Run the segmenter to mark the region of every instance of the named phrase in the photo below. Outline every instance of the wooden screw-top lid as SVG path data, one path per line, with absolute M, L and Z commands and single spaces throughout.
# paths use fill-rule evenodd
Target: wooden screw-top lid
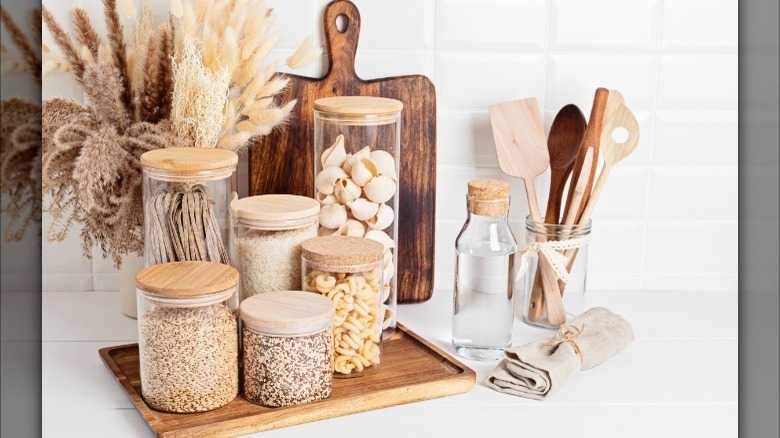
M 318 111 L 343 115 L 375 115 L 399 112 L 403 109 L 403 103 L 399 100 L 381 97 L 365 96 L 339 96 L 316 99 L 313 108 Z
M 238 270 L 230 266 L 215 262 L 193 261 L 167 263 L 155 265 L 144 268 L 136 275 L 135 284 L 145 295 L 152 298 L 173 299 L 189 299 L 202 298 L 223 293 L 237 286 L 239 278 Z
M 274 194 L 245 197 L 231 202 L 231 208 L 239 221 L 246 222 L 248 226 L 265 229 L 290 229 L 305 226 L 315 221 L 320 209 L 319 201 L 309 197 L 294 195 Z
M 307 240 L 302 243 L 302 254 L 308 263 L 319 268 L 342 273 L 360 272 L 381 260 L 383 256 L 384 246 L 380 243 L 370 239 L 350 236 L 321 236 Z
M 297 291 L 274 291 L 255 295 L 244 300 L 240 306 L 241 318 L 251 330 L 270 335 L 304 335 L 318 332 L 331 326 L 335 310 L 335 305 L 333 301 L 321 295 L 309 292 Z
M 212 148 L 178 147 L 176 148 L 163 148 L 145 152 L 141 157 L 141 164 L 147 167 L 164 170 L 179 172 L 202 171 L 215 170 L 235 167 L 238 161 L 237 154 L 229 150 Z
M 475 179 L 468 182 L 469 211 L 477 215 L 490 216 L 500 216 L 506 214 L 509 206 L 509 200 L 511 188 L 507 182 L 493 179 Z

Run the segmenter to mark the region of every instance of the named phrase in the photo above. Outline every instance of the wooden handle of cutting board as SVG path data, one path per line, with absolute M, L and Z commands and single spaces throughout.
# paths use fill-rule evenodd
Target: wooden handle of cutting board
M 329 69 L 325 76 L 330 80 L 340 81 L 351 80 L 357 77 L 354 64 L 360 32 L 360 14 L 355 4 L 348 0 L 339 0 L 329 3 L 324 13 L 324 26 L 329 64 Z M 336 20 L 340 16 L 344 16 L 346 20 L 346 27 L 343 32 L 339 31 Z

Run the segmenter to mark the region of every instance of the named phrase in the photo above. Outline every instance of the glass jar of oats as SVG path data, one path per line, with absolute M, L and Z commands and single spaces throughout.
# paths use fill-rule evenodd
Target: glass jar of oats
M 244 397 L 251 402 L 271 407 L 288 406 L 327 398 L 331 394 L 333 375 L 333 320 L 335 305 L 329 298 L 300 291 L 273 291 L 247 298 L 240 305 L 243 337 L 243 387 Z
M 346 236 L 322 236 L 305 241 L 302 245 L 302 286 L 305 291 L 317 293 L 330 299 L 335 304 L 334 325 L 334 369 L 336 377 L 356 377 L 375 372 L 381 362 L 382 314 L 383 257 L 384 247 L 381 243 L 365 238 Z
M 212 262 L 173 262 L 144 268 L 136 276 L 140 373 L 142 395 L 147 404 L 155 410 L 179 413 L 204 412 L 226 405 L 238 395 L 238 335 L 236 311 L 238 306 L 237 294 L 238 272 L 230 266 Z
M 316 200 L 308 197 L 292 195 L 258 195 L 234 200 L 231 204 L 231 213 L 233 225 L 230 242 L 230 252 L 232 265 L 238 269 L 240 274 L 240 296 L 242 300 L 257 294 L 273 291 L 300 289 L 301 280 L 301 243 L 318 235 L 318 215 L 321 207 Z

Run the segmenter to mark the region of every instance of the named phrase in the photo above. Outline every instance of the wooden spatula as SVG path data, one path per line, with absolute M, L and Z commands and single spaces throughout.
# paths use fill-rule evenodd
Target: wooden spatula
M 639 139 L 639 125 L 633 113 L 624 105 L 620 104 L 612 116 L 607 122 L 602 132 L 601 137 L 602 152 L 604 157 L 604 165 L 588 202 L 578 223 L 583 224 L 588 221 L 602 192 L 607 179 L 614 165 L 628 156 L 636 149 Z M 618 128 L 624 128 L 628 134 L 625 141 L 618 143 L 613 136 Z M 569 269 L 573 263 L 576 250 L 568 250 L 565 255 L 570 258 Z
M 490 105 L 489 111 L 500 168 L 506 174 L 523 179 L 528 200 L 530 214 L 533 221 L 541 223 L 542 219 L 533 182 L 533 178 L 545 171 L 549 163 L 549 155 L 545 144 L 544 131 L 536 98 L 531 98 Z M 545 302 L 549 322 L 556 325 L 562 325 L 566 320 L 555 273 L 546 258 L 539 256 L 540 261 Z M 538 240 L 546 240 L 546 236 L 541 235 Z

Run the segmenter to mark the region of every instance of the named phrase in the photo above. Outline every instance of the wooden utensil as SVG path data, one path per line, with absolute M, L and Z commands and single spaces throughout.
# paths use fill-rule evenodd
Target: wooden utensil
M 544 131 L 536 98 L 529 98 L 492 105 L 488 108 L 500 167 L 505 174 L 523 179 L 528 200 L 530 214 L 533 222 L 543 223 L 533 182 L 534 177 L 544 172 L 549 163 L 549 156 L 544 139 Z M 565 323 L 566 319 L 555 274 L 545 257 L 539 256 L 544 296 L 549 320 L 552 324 L 559 325 Z M 539 234 L 539 241 L 546 240 L 546 236 Z
M 542 299 L 543 293 L 543 289 L 540 277 L 540 270 L 537 268 L 537 275 L 535 279 L 529 303 L 528 318 L 532 321 L 536 321 L 541 317 L 544 308 Z M 571 183 L 575 186 L 572 201 L 575 205 L 580 202 L 584 196 L 590 170 L 592 163 L 593 147 L 587 149 L 580 178 L 575 182 Z M 576 210 L 571 209 L 567 217 L 564 218 L 563 225 L 571 225 L 575 224 L 576 216 Z M 565 284 L 559 280 L 558 283 L 560 294 L 563 295 Z M 564 240 L 569 237 L 563 234 L 559 239 Z
M 573 164 L 578 152 L 587 123 L 581 110 L 575 104 L 570 104 L 563 107 L 556 116 L 551 127 L 547 142 L 547 146 L 550 158 L 551 179 L 545 216 L 545 224 L 557 224 L 559 220 L 563 193 L 567 179 L 572 170 Z M 543 310 L 541 271 L 538 265 L 532 290 L 530 311 L 528 317 L 532 321 L 536 321 L 541 317 Z
M 607 121 L 600 138 L 604 160 L 604 165 L 588 202 L 578 223 L 583 224 L 588 221 L 602 192 L 607 179 L 614 165 L 629 155 L 636 149 L 639 139 L 639 125 L 633 113 L 624 105 L 620 104 L 610 120 Z M 624 128 L 628 135 L 624 142 L 618 143 L 613 137 L 614 131 L 619 128 Z M 568 265 L 570 270 L 573 263 L 576 250 L 569 250 L 565 253 L 570 259 Z
M 604 113 L 604 121 L 610 120 L 619 106 L 619 105 L 624 104 L 624 98 L 622 94 L 617 90 L 609 89 L 609 93 L 607 98 L 607 102 Z
M 401 138 L 397 249 L 398 253 L 398 272 L 397 285 L 398 301 L 405 303 L 427 301 L 433 293 L 436 186 L 436 102 L 434 85 L 426 76 L 414 75 L 368 80 L 358 78 L 354 67 L 361 22 L 358 8 L 350 1 L 339 0 L 329 3 L 325 10 L 324 23 L 329 69 L 323 78 L 311 78 L 289 74 L 290 83 L 281 100 L 299 99 L 292 113 L 292 123 L 262 138 L 250 151 L 250 194 L 283 193 L 312 196 L 314 192 L 313 103 L 319 97 L 361 95 L 393 98 L 403 102 Z M 336 28 L 336 20 L 340 15 L 346 18 L 346 27 L 342 33 Z
M 588 147 L 594 147 L 590 176 L 582 201 L 579 205 L 573 205 L 571 201 L 574 189 L 574 185 L 570 185 L 569 191 L 566 204 L 563 215 L 567 217 L 570 209 L 574 208 L 577 212 L 577 223 L 588 201 L 593 185 L 598 162 L 600 137 L 603 125 L 605 111 L 609 94 L 609 90 L 605 88 L 598 88 L 595 93 L 594 99 L 588 124 L 584 134 L 581 146 L 573 168 L 571 180 L 578 181 Z
M 565 105 L 558 113 L 551 126 L 547 142 L 547 146 L 550 159 L 551 178 L 550 187 L 545 216 L 545 224 L 555 224 L 559 223 L 562 197 L 566 181 L 572 170 L 573 164 L 577 156 L 587 124 L 586 120 L 581 110 L 574 104 Z

